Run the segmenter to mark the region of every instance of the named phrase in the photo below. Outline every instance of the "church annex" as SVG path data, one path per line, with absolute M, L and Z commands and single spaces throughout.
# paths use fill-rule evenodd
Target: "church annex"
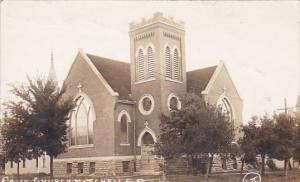
M 194 92 L 210 103 L 220 105 L 229 112 L 235 127 L 239 127 L 242 123 L 242 101 L 224 63 L 220 61 L 218 65 L 186 72 L 185 32 L 183 22 L 164 17 L 161 13 L 155 13 L 152 18 L 130 23 L 130 63 L 123 62 L 89 54 L 80 49 L 63 84 L 67 87 L 67 94 L 73 97 L 76 106 L 70 116 L 70 122 L 69 139 L 67 151 L 57 157 L 54 161 L 54 176 L 81 175 L 108 175 L 131 174 L 135 172 L 139 174 L 158 174 L 160 169 L 158 164 L 162 159 L 152 154 L 153 146 L 160 134 L 159 126 L 160 122 L 158 116 L 162 113 L 170 113 L 169 106 L 175 104 L 180 109 L 180 98 L 188 92 Z

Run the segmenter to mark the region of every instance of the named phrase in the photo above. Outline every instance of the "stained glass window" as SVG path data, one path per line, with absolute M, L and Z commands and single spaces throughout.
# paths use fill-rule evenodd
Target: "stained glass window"
M 228 117 L 231 122 L 232 118 L 232 109 L 229 102 L 226 98 L 222 98 L 221 101 L 220 99 L 217 105 L 221 110 L 223 114 L 224 113 Z
M 76 108 L 72 111 L 71 115 L 70 130 L 70 140 L 71 138 L 70 144 L 73 145 L 79 145 L 92 144 L 93 142 L 93 123 L 95 120 L 94 116 L 95 118 L 94 110 L 89 102 L 83 97 L 79 97 L 76 101 Z

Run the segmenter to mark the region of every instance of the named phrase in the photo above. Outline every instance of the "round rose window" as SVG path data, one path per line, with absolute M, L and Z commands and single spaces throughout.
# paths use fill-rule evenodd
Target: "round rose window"
M 140 99 L 139 104 L 139 109 L 142 114 L 147 115 L 148 115 L 153 111 L 154 107 L 154 100 L 152 96 L 150 95 L 145 95 Z
M 149 99 L 151 98 L 145 97 L 142 102 L 143 108 L 145 111 L 149 111 L 151 109 L 152 105 L 152 101 Z
M 181 103 L 178 97 L 174 94 L 170 94 L 168 98 L 168 106 L 170 111 L 175 110 L 177 110 L 181 109 Z
M 173 110 L 178 109 L 178 101 L 176 97 L 172 97 L 170 100 L 170 109 Z

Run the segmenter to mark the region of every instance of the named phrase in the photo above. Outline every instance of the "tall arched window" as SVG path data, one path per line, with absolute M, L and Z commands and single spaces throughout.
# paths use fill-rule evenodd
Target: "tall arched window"
M 130 117 L 130 116 L 127 111 L 123 110 L 124 111 L 121 111 L 118 117 L 118 121 L 120 122 L 120 138 L 121 136 L 120 143 L 123 144 L 128 144 L 129 142 L 129 123 L 131 122 Z
M 143 80 L 145 78 L 145 74 L 144 70 L 145 68 L 144 57 L 144 53 L 142 49 L 140 49 L 138 50 L 137 61 L 137 80 Z
M 73 145 L 78 145 L 93 144 L 93 124 L 95 120 L 95 116 L 94 109 L 91 104 L 85 97 L 81 96 L 76 99 L 76 106 L 74 110 L 73 110 L 71 114 L 70 129 L 70 137 L 71 141 L 70 144 Z
M 147 66 L 148 72 L 148 77 L 150 78 L 154 77 L 154 52 L 152 47 L 150 45 L 147 49 L 148 58 L 147 62 L 148 60 L 147 64 L 148 68 Z
M 170 52 L 170 48 L 167 46 L 165 49 L 165 69 L 166 73 L 165 73 L 167 78 L 172 78 L 172 66 Z
M 121 118 L 120 124 L 121 126 L 121 143 L 128 143 L 128 133 L 127 129 L 128 131 L 128 126 L 127 117 L 124 113 Z
M 178 49 L 176 48 L 175 47 L 173 58 L 173 63 L 174 75 L 174 79 L 176 80 L 180 80 L 181 74 L 181 65 L 178 53 Z
M 220 98 L 217 104 L 217 105 L 226 116 L 227 114 L 227 116 L 231 122 L 233 119 L 233 113 L 232 108 L 227 98 L 225 97 L 221 97 L 223 98 Z

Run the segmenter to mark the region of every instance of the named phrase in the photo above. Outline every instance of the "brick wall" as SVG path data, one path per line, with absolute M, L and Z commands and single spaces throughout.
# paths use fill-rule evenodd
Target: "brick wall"
M 88 64 L 84 59 L 81 53 L 78 53 L 67 77 L 64 83 L 66 87 L 67 91 L 65 95 L 66 97 L 69 96 L 74 97 L 79 94 L 82 93 L 86 94 L 92 102 L 95 112 L 96 116 L 96 120 L 93 124 L 94 142 L 92 146 L 77 148 L 68 148 L 67 152 L 58 156 L 58 158 L 83 157 L 110 156 L 114 154 L 114 116 L 115 98 L 111 96 L 111 95 L 91 68 Z M 78 88 L 78 84 L 82 85 L 81 92 Z

